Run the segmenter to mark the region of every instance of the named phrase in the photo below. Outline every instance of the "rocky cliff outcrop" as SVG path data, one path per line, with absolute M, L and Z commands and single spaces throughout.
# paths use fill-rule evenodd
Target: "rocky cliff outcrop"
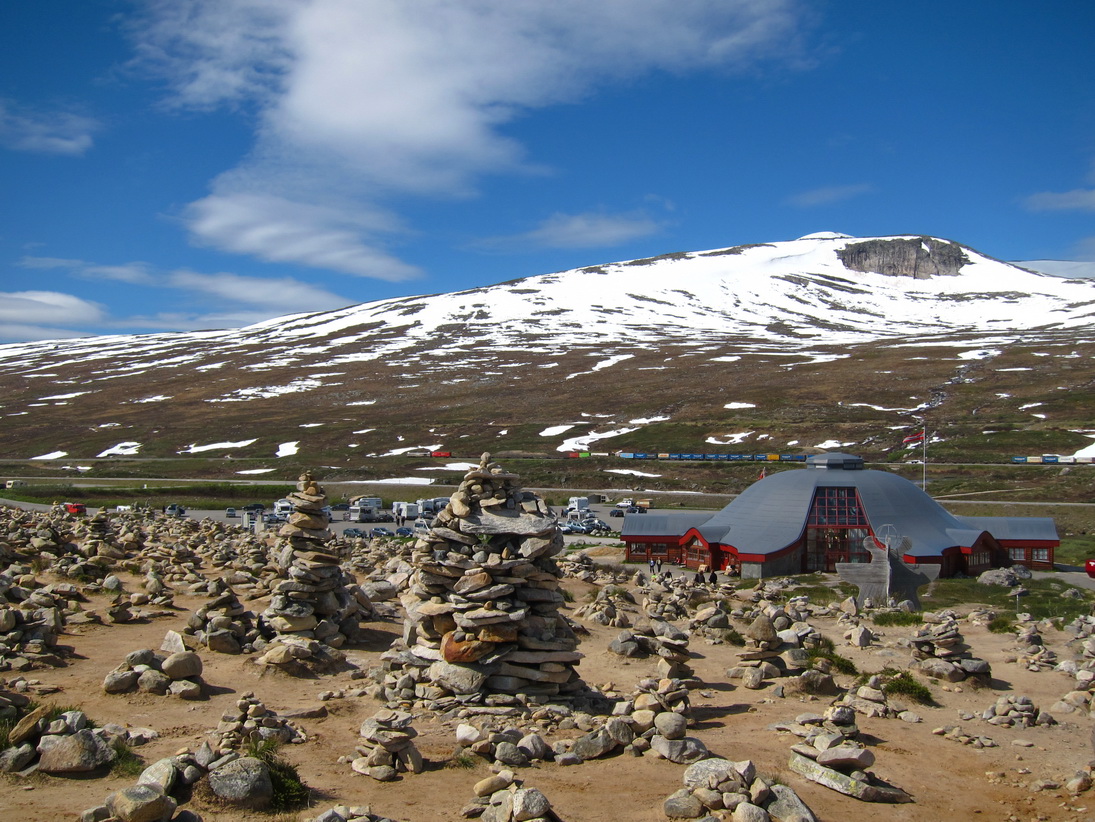
M 873 239 L 862 242 L 850 243 L 836 252 L 843 263 L 850 270 L 884 275 L 926 279 L 936 276 L 954 276 L 959 274 L 962 266 L 970 262 L 962 247 L 955 243 L 928 237 L 913 238 Z

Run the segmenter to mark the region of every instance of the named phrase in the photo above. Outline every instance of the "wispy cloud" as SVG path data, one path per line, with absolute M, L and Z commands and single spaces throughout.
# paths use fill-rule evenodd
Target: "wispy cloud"
M 465 0 L 461 2 L 386 0 L 147 0 L 147 13 L 133 31 L 141 66 L 158 68 L 173 87 L 172 104 L 189 107 L 244 106 L 256 111 L 256 143 L 248 157 L 212 182 L 209 194 L 182 213 L 194 241 L 241 254 L 391 280 L 413 277 L 418 271 L 396 258 L 384 240 L 402 229 L 390 213 L 396 198 L 467 196 L 482 175 L 526 170 L 536 165 L 503 127 L 530 110 L 583 98 L 604 84 L 658 72 L 749 68 L 766 59 L 794 62 L 799 26 L 808 6 L 800 0 L 561 0 Z M 594 227 L 572 226 L 570 243 L 593 243 Z M 564 225 L 554 231 L 565 242 Z
M 1041 192 L 1029 196 L 1024 201 L 1027 208 L 1033 211 L 1061 211 L 1068 210 L 1095 211 L 1095 189 L 1077 189 L 1065 192 Z
M 34 110 L 20 106 L 12 101 L 0 99 L 0 144 L 9 149 L 27 152 L 76 156 L 84 154 L 93 144 L 92 136 L 99 128 L 98 122 L 88 117 L 71 112 Z
M 872 192 L 875 188 L 869 183 L 856 184 L 822 187 L 800 192 L 789 196 L 786 201 L 791 206 L 802 208 L 809 208 L 841 202 Z
M 581 214 L 553 214 L 533 230 L 515 235 L 486 238 L 474 246 L 489 250 L 517 250 L 523 248 L 564 248 L 569 249 L 611 247 L 654 234 L 661 230 L 662 224 L 647 215 L 641 214 L 616 215 L 600 213 L 585 213 Z
M 64 337 L 79 336 L 83 333 L 72 328 L 103 323 L 107 313 L 100 304 L 62 293 L 50 291 L 0 292 L 0 339 L 13 340 L 37 340 Z
M 270 262 L 296 263 L 316 268 L 392 281 L 406 280 L 420 275 L 420 270 L 384 252 L 370 236 L 396 231 L 397 223 L 390 215 L 362 205 L 341 209 L 293 201 L 280 197 L 255 193 L 227 193 L 212 195 L 189 205 L 186 213 L 191 231 L 200 242 L 236 253 L 251 255 Z
M 40 340 L 128 330 L 178 330 L 238 327 L 289 314 L 339 308 L 354 301 L 321 288 L 289 277 L 275 278 L 249 277 L 226 272 L 210 274 L 181 269 L 168 271 L 158 270 L 146 263 L 134 262 L 116 265 L 104 265 L 77 259 L 25 256 L 17 263 L 21 268 L 43 270 L 65 269 L 73 276 L 86 279 L 121 282 L 137 287 L 167 291 L 173 295 L 168 302 L 177 310 L 152 314 L 120 317 L 110 315 L 100 304 L 69 294 L 53 291 L 31 291 L 0 294 L 0 341 Z M 211 295 L 219 299 L 213 310 L 187 311 L 187 306 L 206 303 L 196 298 Z

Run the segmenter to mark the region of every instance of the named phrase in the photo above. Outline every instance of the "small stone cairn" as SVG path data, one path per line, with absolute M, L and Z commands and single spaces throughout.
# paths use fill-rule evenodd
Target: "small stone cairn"
M 287 496 L 294 506 L 293 512 L 278 533 L 285 541 L 278 553 L 278 564 L 283 574 L 281 580 L 275 584 L 270 604 L 260 617 L 261 628 L 267 636 L 272 636 L 271 646 L 258 661 L 263 664 L 277 665 L 292 673 L 298 670 L 294 664 L 302 662 L 320 667 L 327 667 L 341 657 L 332 650 L 360 638 L 360 622 L 373 613 L 368 598 L 340 567 L 339 558 L 327 545 L 334 539 L 325 510 L 327 495 L 309 472 L 299 478 L 296 491 Z
M 383 709 L 362 723 L 359 732 L 361 739 L 355 750 L 357 755 L 350 763 L 353 770 L 382 782 L 393 781 L 402 773 L 420 774 L 424 769 L 424 760 L 414 743 L 417 732 L 412 726 L 413 715 L 402 711 Z
M 517 779 L 512 771 L 504 769 L 477 782 L 474 787 L 475 798 L 461 810 L 463 818 L 479 818 L 487 822 L 560 822 L 549 801 L 543 793 L 536 788 L 524 787 L 522 781 Z
M 203 664 L 200 656 L 192 651 L 184 651 L 165 655 L 150 649 L 141 649 L 127 654 L 124 661 L 104 678 L 103 689 L 106 694 L 122 694 L 139 691 L 160 695 L 170 695 L 189 700 L 201 699 L 205 692 L 204 683 L 202 679 Z
M 991 678 L 991 670 L 988 661 L 974 657 L 965 644 L 959 628 L 956 614 L 950 610 L 938 614 L 924 613 L 924 622 L 908 642 L 913 654 L 913 662 L 911 668 L 931 678 L 954 682 L 960 682 L 970 678 L 975 678 L 987 686 Z
M 214 652 L 229 654 L 250 653 L 255 650 L 255 644 L 260 638 L 260 633 L 254 622 L 254 614 L 245 608 L 230 585 L 223 580 L 213 580 L 209 586 L 210 600 L 198 608 L 188 619 L 179 640 L 187 648 L 205 647 Z M 183 650 L 173 643 L 169 649 L 166 639 L 164 650 Z
M 1038 672 L 1054 670 L 1058 662 L 1056 653 L 1046 645 L 1041 633 L 1041 625 L 1028 614 L 1020 614 L 1015 628 L 1016 632 L 1016 653 L 1015 661 L 1029 671 Z
M 286 718 L 278 716 L 251 692 L 243 693 L 236 702 L 234 711 L 227 711 L 221 716 L 221 720 L 213 735 L 216 739 L 216 744 L 212 746 L 223 752 L 238 750 L 252 742 L 270 740 L 285 744 L 299 744 L 308 740 L 303 730 Z
M 552 697 L 575 693 L 583 687 L 574 667 L 581 657 L 573 631 L 558 609 L 565 600 L 559 590 L 559 570 L 551 558 L 564 548 L 555 518 L 537 495 L 520 489 L 517 476 L 505 471 L 485 453 L 477 467 L 468 472 L 444 509 L 436 517 L 429 535 L 415 542 L 414 573 L 401 600 L 406 613 L 403 636 L 383 657 L 388 673 L 375 693 L 389 703 L 419 700 L 439 708 L 446 699 L 465 704 L 481 703 L 488 694 Z
M 60 667 L 66 664 L 61 655 L 58 638 L 68 615 L 72 614 L 75 602 L 68 599 L 63 586 L 42 586 L 19 565 L 11 565 L 0 576 L 0 671 L 25 671 L 35 668 Z
M 772 784 L 758 775 L 754 763 L 750 760 L 736 762 L 718 758 L 711 758 L 690 765 L 683 773 L 684 787 L 669 796 L 663 803 L 663 812 L 671 819 L 720 818 L 743 822 L 773 819 L 817 822 L 817 818 L 810 809 L 792 789 L 784 785 Z
M 608 584 L 599 589 L 593 601 L 575 609 L 574 618 L 587 620 L 596 624 L 612 627 L 627 628 L 633 625 L 627 611 L 636 611 L 634 598 L 630 591 L 620 585 Z
M 688 665 L 689 654 L 688 649 L 689 635 L 666 621 L 652 618 L 647 626 L 622 631 L 609 646 L 609 651 L 618 655 L 633 658 L 654 655 L 658 657 L 657 672 L 661 678 L 688 678 L 694 673 Z
M 999 696 L 996 701 L 982 712 L 981 718 L 992 725 L 1008 727 L 1028 728 L 1036 725 L 1044 726 L 1057 724 L 1054 719 L 1047 711 L 1038 709 L 1029 696 L 1008 694 Z

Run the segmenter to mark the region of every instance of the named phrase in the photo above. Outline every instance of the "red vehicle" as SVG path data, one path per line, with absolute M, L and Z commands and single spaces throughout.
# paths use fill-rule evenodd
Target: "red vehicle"
M 449 458 L 453 455 L 451 451 L 432 451 L 430 454 L 431 457 L 440 458 Z
M 1085 562 L 1085 571 L 1089 577 L 1095 578 L 1095 559 L 1087 559 Z
M 65 512 L 72 514 L 86 514 L 86 505 L 81 503 L 73 503 L 67 502 L 63 504 Z

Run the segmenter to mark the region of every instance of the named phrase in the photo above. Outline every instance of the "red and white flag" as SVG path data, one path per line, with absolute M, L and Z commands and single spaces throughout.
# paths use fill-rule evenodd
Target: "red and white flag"
M 908 445 L 921 443 L 925 438 L 925 432 L 923 429 L 905 437 L 902 441 L 903 445 Z
M 766 476 L 766 467 L 767 466 L 763 467 L 758 477 L 758 480 L 764 479 Z

